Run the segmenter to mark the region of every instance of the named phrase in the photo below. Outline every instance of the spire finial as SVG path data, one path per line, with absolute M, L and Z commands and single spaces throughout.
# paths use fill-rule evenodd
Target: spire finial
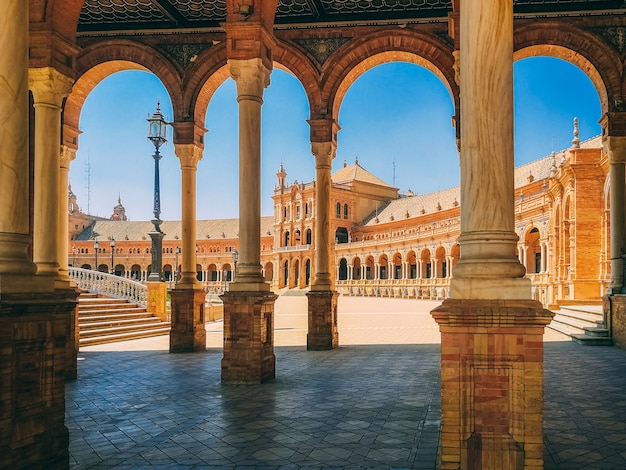
M 572 141 L 572 146 L 575 148 L 580 148 L 579 131 L 578 119 L 576 116 L 573 121 L 574 127 L 573 132 L 574 138 Z
M 121 204 L 121 193 L 122 192 L 118 193 L 118 204 Z
M 345 167 L 343 168 L 347 167 L 347 162 L 345 158 L 344 159 L 343 167 Z
M 355 165 L 359 165 L 358 154 L 355 158 Z

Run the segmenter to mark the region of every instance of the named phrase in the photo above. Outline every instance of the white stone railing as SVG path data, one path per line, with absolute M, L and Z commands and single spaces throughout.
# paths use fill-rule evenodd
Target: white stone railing
M 128 279 L 118 276 L 96 271 L 73 267 L 69 267 L 69 277 L 76 282 L 78 288 L 94 293 L 105 295 L 113 298 L 126 299 L 139 305 L 145 307 L 147 303 L 147 287 L 139 282 Z

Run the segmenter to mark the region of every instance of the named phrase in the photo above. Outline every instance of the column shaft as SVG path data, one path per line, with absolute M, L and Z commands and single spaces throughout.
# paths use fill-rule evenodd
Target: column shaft
M 62 263 L 59 257 L 62 243 L 60 230 L 61 204 L 60 198 L 61 164 L 60 158 L 61 114 L 63 100 L 71 91 L 73 80 L 61 74 L 51 67 L 29 69 L 29 86 L 33 93 L 35 112 L 34 199 L 34 211 L 33 258 L 37 266 L 37 274 L 51 276 L 60 281 L 59 267 Z M 67 190 L 63 198 L 67 200 Z M 62 238 L 68 237 L 66 232 Z M 63 256 L 67 258 L 67 251 Z M 67 218 L 67 212 L 63 215 Z
M 59 187 L 58 236 L 59 241 L 58 246 L 57 258 L 59 265 L 59 277 L 62 282 L 69 282 L 68 267 L 69 235 L 68 206 L 69 176 L 70 164 L 76 157 L 76 150 L 63 145 L 61 150 L 60 161 Z
M 244 60 L 229 60 L 230 72 L 237 85 L 239 109 L 239 250 L 238 275 L 230 290 L 242 291 L 269 291 L 269 285 L 265 283 L 261 272 L 260 255 L 261 175 L 261 112 L 263 89 L 269 85 L 270 70 L 266 68 L 260 58 Z
M 29 234 L 28 124 L 29 120 L 28 101 L 28 20 L 28 2 L 14 0 L 3 6 L 3 12 L 0 18 L 0 43 L 3 47 L 3 51 L 0 55 L 0 133 L 3 137 L 0 143 L 0 200 L 5 201 L 0 206 L 0 274 L 12 274 L 8 276 L 2 276 L 2 292 L 30 291 L 31 287 L 18 281 L 16 275 L 33 275 L 36 269 L 28 256 Z
M 461 191 L 462 205 L 460 242 L 463 254 L 455 270 L 455 279 L 451 286 L 451 297 L 456 298 L 477 298 L 490 299 L 513 298 L 530 298 L 530 281 L 522 278 L 525 270 L 515 255 L 517 236 L 514 231 L 513 87 L 513 5 L 511 0 L 498 0 L 487 2 L 464 2 L 461 11 L 460 42 L 461 64 L 461 173 Z
M 609 179 L 610 185 L 610 247 L 611 269 L 611 277 L 610 288 L 612 293 L 622 293 L 624 286 L 624 256 L 626 253 L 626 241 L 625 236 L 626 230 L 626 217 L 625 168 L 624 161 L 619 158 L 626 149 L 617 149 L 615 143 L 616 138 L 611 140 L 610 157 Z
M 331 167 L 332 162 L 337 148 L 333 142 L 312 142 L 311 147 L 316 160 L 316 222 L 315 229 L 316 233 L 315 256 L 316 272 L 312 290 L 334 290 L 330 273 L 330 266 L 332 238 L 330 221 L 331 217 Z
M 181 276 L 175 288 L 199 288 L 196 276 L 196 183 L 197 164 L 202 159 L 202 148 L 192 144 L 175 144 L 175 152 L 180 161 L 181 168 L 182 208 L 181 226 L 182 228 Z

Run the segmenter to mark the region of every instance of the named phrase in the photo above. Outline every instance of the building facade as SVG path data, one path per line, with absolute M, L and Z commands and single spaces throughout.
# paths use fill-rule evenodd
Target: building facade
M 331 191 L 334 275 L 337 292 L 350 295 L 443 300 L 448 297 L 455 266 L 460 256 L 460 188 L 456 187 L 428 194 L 402 193 L 363 168 L 357 159 L 333 174 Z M 532 283 L 532 297 L 549 307 L 579 301 L 601 301 L 610 280 L 609 194 L 608 161 L 602 149 L 600 137 L 596 137 L 517 168 L 515 172 L 515 218 L 519 259 Z M 274 192 L 274 215 L 261 218 L 263 275 L 275 293 L 290 289 L 310 289 L 315 271 L 316 181 L 287 183 L 287 172 L 281 163 Z M 110 220 L 94 220 L 81 232 L 72 236 L 68 263 L 73 266 L 104 271 L 142 281 L 147 281 L 151 260 L 150 222 L 129 222 L 119 199 Z M 235 264 L 233 253 L 239 247 L 237 219 L 197 220 L 196 227 L 196 276 L 208 293 L 221 293 L 233 279 Z M 174 281 L 180 271 L 181 223 L 167 220 L 163 225 L 163 276 L 165 281 Z M 71 210 L 69 227 L 73 227 L 89 216 Z M 75 195 L 70 191 L 70 208 L 77 207 Z M 99 246 L 96 260 L 94 245 L 97 240 Z

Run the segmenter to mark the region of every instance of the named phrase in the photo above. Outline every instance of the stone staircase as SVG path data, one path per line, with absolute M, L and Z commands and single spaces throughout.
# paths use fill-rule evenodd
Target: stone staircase
M 613 340 L 609 336 L 608 330 L 604 327 L 602 305 L 561 305 L 559 310 L 553 310 L 555 314 L 554 318 L 549 327 L 555 330 L 570 336 L 572 340 L 580 344 L 589 345 L 613 345 Z
M 144 308 L 122 299 L 115 299 L 84 292 L 78 297 L 79 335 L 79 346 L 84 346 L 136 339 L 169 334 L 170 330 L 170 323 L 162 321 Z

